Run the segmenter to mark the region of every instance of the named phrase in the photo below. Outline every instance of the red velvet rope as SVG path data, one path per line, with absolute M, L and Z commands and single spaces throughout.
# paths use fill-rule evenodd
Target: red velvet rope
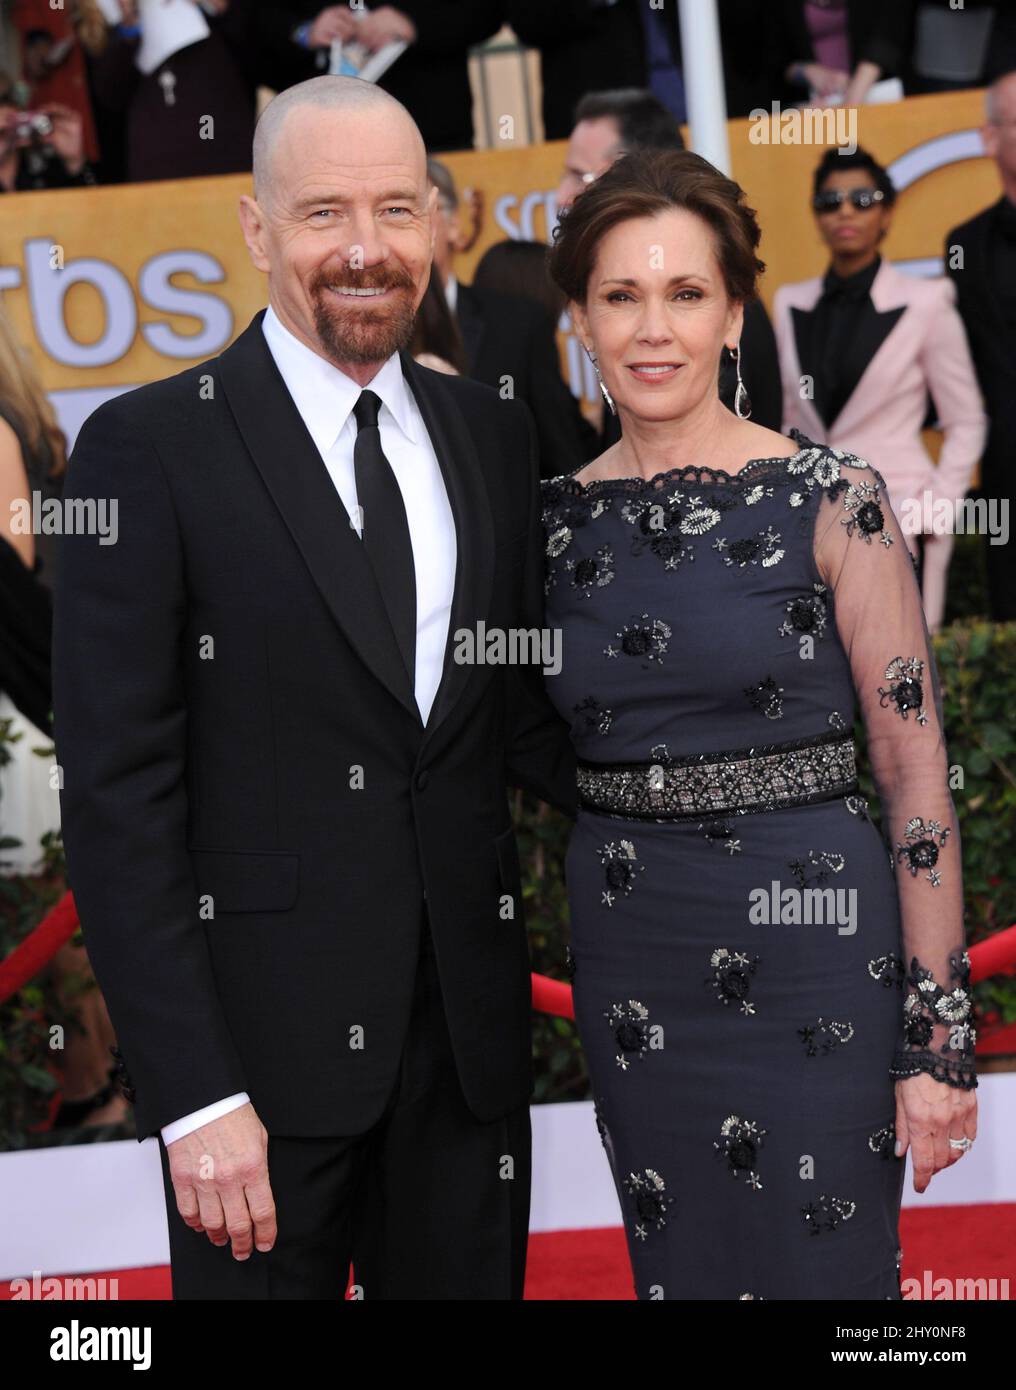
M 7 1000 L 43 969 L 59 949 L 73 934 L 77 926 L 77 917 L 72 894 L 68 892 L 0 966 L 0 1004 Z M 991 976 L 1016 972 L 1016 924 L 969 949 L 971 964 L 971 982 L 976 983 Z M 571 985 L 534 972 L 532 976 L 532 1007 L 536 1011 L 573 1020 L 575 1016 Z M 1003 1036 L 1007 1047 L 1010 1042 L 1016 1042 L 1016 1024 L 1002 1028 L 981 1030 L 986 1044 L 984 1051 L 999 1051 Z
M 78 921 L 73 895 L 68 891 L 24 940 L 0 964 L 0 1005 L 21 989 L 45 967 L 64 943 L 70 939 L 77 927 Z

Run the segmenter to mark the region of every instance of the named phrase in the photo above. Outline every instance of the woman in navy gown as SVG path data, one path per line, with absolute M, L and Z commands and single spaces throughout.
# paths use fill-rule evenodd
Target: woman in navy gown
M 582 470 L 543 482 L 548 626 L 562 630 L 563 669 L 547 679 L 554 702 L 573 727 L 582 805 L 567 856 L 577 1020 L 587 1054 L 600 1130 L 619 1194 L 640 1299 L 899 1299 L 898 1219 L 908 1146 L 919 1191 L 975 1138 L 974 1045 L 964 939 L 960 841 L 948 784 L 938 679 L 912 564 L 880 474 L 859 458 L 751 425 L 743 395 L 733 415 L 716 394 L 720 351 L 738 349 L 743 303 L 755 293 L 759 229 L 737 186 L 690 152 L 627 155 L 585 191 L 561 221 L 550 265 L 624 432 L 618 443 Z M 860 712 L 881 806 L 881 833 L 858 790 L 853 732 Z

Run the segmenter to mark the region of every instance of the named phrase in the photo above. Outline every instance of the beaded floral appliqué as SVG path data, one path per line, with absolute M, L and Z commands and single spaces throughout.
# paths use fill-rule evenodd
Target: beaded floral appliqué
M 595 732 L 601 736 L 605 736 L 609 733 L 613 718 L 613 711 L 609 708 L 601 706 L 597 697 L 589 696 L 573 707 L 573 712 L 576 717 L 575 725 L 580 719 L 585 732 Z
M 621 1070 L 626 1071 L 634 1058 L 642 1061 L 649 1049 L 649 1012 L 639 1001 L 630 1000 L 625 1003 L 615 1001 L 604 1014 L 619 1049 L 614 1059 Z
M 820 1017 L 815 1023 L 796 1030 L 804 1045 L 806 1056 L 811 1057 L 821 1054 L 826 1055 L 834 1051 L 837 1045 L 848 1043 L 854 1035 L 853 1025 L 848 1022 L 827 1021 Z
M 895 1149 L 896 1134 L 894 1122 L 890 1124 L 875 1131 L 868 1137 L 868 1147 L 872 1153 L 884 1159 L 896 1158 Z
M 826 601 L 827 585 L 815 582 L 812 594 L 800 595 L 788 601 L 784 607 L 788 616 L 778 630 L 780 637 L 796 633 L 820 638 L 824 637 L 827 618 L 827 608 Z
M 780 547 L 781 535 L 769 526 L 762 530 L 758 531 L 755 536 L 742 538 L 731 541 L 719 536 L 713 543 L 713 548 L 721 553 L 724 564 L 742 569 L 749 565 L 761 565 L 765 568 L 772 567 L 783 558 L 785 551 Z
M 874 959 L 868 962 L 868 973 L 876 981 L 880 983 L 886 988 L 894 987 L 902 989 L 906 975 L 904 961 L 894 954 L 890 953 Z
M 856 1203 L 847 1199 L 822 1194 L 817 1203 L 811 1202 L 801 1209 L 804 1221 L 813 1235 L 818 1235 L 822 1230 L 835 1231 L 842 1222 L 850 1219 L 856 1212 Z
M 924 699 L 922 681 L 924 662 L 916 657 L 905 658 L 898 655 L 886 666 L 884 678 L 890 683 L 888 691 L 879 686 L 880 706 L 885 709 L 890 703 L 905 721 L 911 710 L 915 711 L 916 722 L 922 726 L 928 723 L 928 716 L 923 706 Z
M 926 825 L 921 817 L 912 817 L 907 823 L 904 832 L 906 843 L 897 845 L 897 860 L 906 861 L 906 866 L 913 877 L 917 876 L 922 869 L 927 869 L 926 879 L 935 887 L 940 886 L 942 879 L 936 867 L 941 847 L 945 845 L 950 832 L 948 827 L 944 827 L 936 820 L 929 820 Z
M 672 634 L 671 626 L 660 619 L 650 619 L 648 613 L 634 618 L 614 635 L 618 645 L 617 649 L 610 643 L 603 651 L 608 658 L 616 658 L 621 653 L 641 660 L 644 669 L 648 669 L 648 663 L 655 662 L 661 664 Z
M 710 963 L 714 972 L 705 982 L 714 986 L 719 1002 L 726 1006 L 737 1003 L 740 1012 L 747 1016 L 754 1016 L 756 1011 L 755 1005 L 748 997 L 752 981 L 759 963 L 759 956 L 750 957 L 743 952 L 732 952 L 725 948 L 718 948 L 711 953 Z
M 633 1172 L 623 1180 L 624 1188 L 634 1200 L 637 1217 L 634 1232 L 637 1239 L 646 1241 L 649 1225 L 661 1230 L 667 1225 L 667 1211 L 674 1199 L 666 1195 L 665 1182 L 658 1172 L 648 1168 L 637 1174 Z
M 733 829 L 729 822 L 721 820 L 706 821 L 698 824 L 697 829 L 711 845 L 722 845 L 731 855 L 742 852 L 740 839 L 735 837 Z
M 714 1152 L 721 1158 L 725 1158 L 732 1177 L 738 1179 L 746 1174 L 744 1180 L 754 1190 L 761 1190 L 763 1186 L 757 1171 L 758 1152 L 768 1131 L 753 1121 L 745 1120 L 732 1114 L 724 1120 L 720 1132 L 720 1139 L 713 1141 Z
M 572 587 L 580 591 L 583 597 L 590 598 L 594 588 L 602 588 L 612 582 L 615 577 L 613 552 L 607 544 L 598 549 L 593 557 L 587 557 L 577 561 L 569 560 L 565 561 L 565 567 L 572 575 Z
M 601 902 L 608 907 L 612 907 L 618 895 L 629 896 L 633 889 L 635 875 L 644 871 L 645 865 L 638 862 L 633 842 L 628 840 L 605 844 L 598 852 L 605 871 L 606 887 L 602 893 Z
M 682 537 L 692 532 L 694 523 L 680 510 L 684 495 L 676 491 L 667 499 L 644 497 L 629 501 L 621 508 L 621 516 L 639 532 L 633 537 L 631 553 L 637 557 L 647 549 L 661 560 L 666 571 L 675 571 L 686 561 L 694 561 L 695 555 L 693 547 L 684 543 Z M 701 516 L 702 530 L 719 520 L 720 512 L 711 508 L 711 517 Z
M 754 708 L 762 713 L 766 718 L 774 720 L 783 717 L 782 698 L 785 688 L 778 686 L 772 676 L 768 676 L 754 687 L 744 688 L 744 693 Z
M 909 1051 L 905 1051 L 894 1059 L 891 1075 L 902 1078 L 925 1070 L 937 1079 L 962 1088 L 970 1088 L 975 1084 L 974 1059 L 976 1032 L 972 1024 L 973 1006 L 969 991 L 970 960 L 966 950 L 949 956 L 950 980 L 958 982 L 948 990 L 936 981 L 931 971 L 922 967 L 914 956 L 907 979 L 908 992 L 904 1002 L 904 1038 Z M 930 1050 L 936 1024 L 947 1028 L 946 1039 L 937 1053 Z
M 799 454 L 786 462 L 789 473 L 797 479 L 797 485 L 788 498 L 791 506 L 800 507 L 816 488 L 831 488 L 840 481 L 841 472 L 840 467 L 841 461 L 867 467 L 853 456 L 828 447 L 813 446 L 801 450 Z
M 841 524 L 846 527 L 847 533 L 852 536 L 855 529 L 866 544 L 871 545 L 872 536 L 879 534 L 881 543 L 887 548 L 893 544 L 893 537 L 886 527 L 884 514 L 879 502 L 879 488 L 874 484 L 862 481 L 847 484 L 843 497 L 843 505 L 849 515 L 841 520 Z
M 800 888 L 822 886 L 828 881 L 830 874 L 841 872 L 845 866 L 845 857 L 839 852 L 809 850 L 806 859 L 790 861 L 789 866 Z

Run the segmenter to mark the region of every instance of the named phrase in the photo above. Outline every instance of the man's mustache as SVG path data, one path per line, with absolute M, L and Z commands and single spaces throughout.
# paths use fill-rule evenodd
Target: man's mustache
M 355 270 L 345 267 L 337 267 L 332 271 L 325 270 L 320 272 L 313 279 L 311 288 L 316 293 L 337 285 L 376 289 L 397 289 L 414 290 L 415 283 L 408 271 L 379 267 L 371 269 Z

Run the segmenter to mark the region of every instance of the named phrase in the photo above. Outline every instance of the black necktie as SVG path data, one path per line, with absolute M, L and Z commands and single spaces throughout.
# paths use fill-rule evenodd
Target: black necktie
M 409 676 L 411 686 L 415 686 L 416 598 L 414 559 L 407 515 L 401 492 L 390 463 L 382 450 L 378 419 L 381 402 L 376 393 L 365 388 L 353 408 L 358 429 L 354 449 L 354 470 L 363 541 Z

